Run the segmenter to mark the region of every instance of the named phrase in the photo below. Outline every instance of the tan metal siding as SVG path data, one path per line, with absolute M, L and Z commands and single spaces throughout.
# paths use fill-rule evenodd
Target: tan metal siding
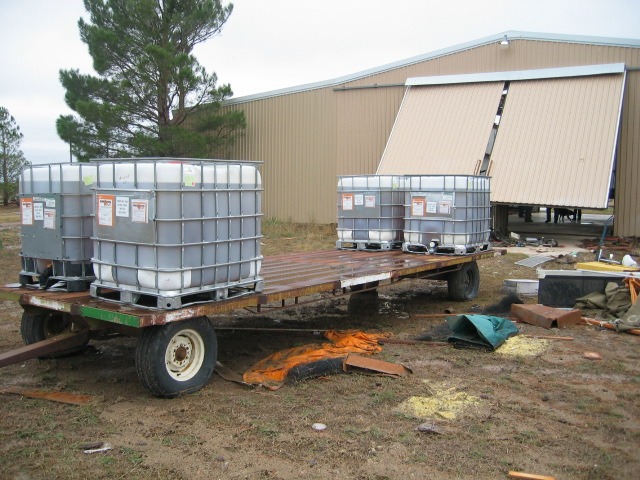
M 335 153 L 335 102 L 332 92 L 327 89 L 265 99 L 232 106 L 231 108 L 244 110 L 247 120 L 246 133 L 229 152 L 229 158 L 264 161 L 262 172 L 265 191 L 263 209 L 266 218 L 275 218 L 297 222 L 332 223 L 336 214 L 335 201 L 336 176 Z
M 473 174 L 477 165 L 483 159 L 503 90 L 504 82 L 410 87 L 406 94 L 378 170 L 378 174 Z
M 398 87 L 340 91 L 334 92 L 337 104 L 337 155 L 336 159 L 338 175 L 359 175 L 375 173 L 379 163 L 380 157 L 388 138 L 404 93 L 404 87 Z
M 492 178 L 492 201 L 499 203 L 516 203 L 536 205 L 553 205 L 575 207 L 607 208 L 609 181 L 615 147 L 624 74 L 599 76 L 511 82 L 491 160 L 490 174 Z
M 615 199 L 615 234 L 625 237 L 632 236 L 640 236 L 640 71 L 627 72 L 623 114 L 617 160 L 616 192 Z

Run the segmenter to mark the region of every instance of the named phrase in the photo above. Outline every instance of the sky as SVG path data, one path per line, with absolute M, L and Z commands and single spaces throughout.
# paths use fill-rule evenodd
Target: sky
M 233 13 L 219 35 L 196 47 L 195 54 L 207 71 L 216 73 L 220 83 L 230 83 L 236 97 L 335 78 L 511 30 L 534 32 L 639 39 L 640 32 L 640 0 L 385 0 L 235 0 Z M 82 0 L 0 0 L 0 105 L 8 109 L 24 135 L 21 147 L 27 159 L 35 164 L 66 162 L 70 160 L 69 147 L 57 137 L 55 122 L 58 116 L 72 113 L 64 102 L 64 91 L 59 82 L 59 69 L 77 68 L 83 73 L 93 73 L 91 59 L 79 36 L 77 20 L 86 14 Z

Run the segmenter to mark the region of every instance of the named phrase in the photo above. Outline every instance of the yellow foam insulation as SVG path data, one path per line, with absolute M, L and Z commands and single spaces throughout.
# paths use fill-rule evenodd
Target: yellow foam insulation
M 466 409 L 470 406 L 479 404 L 481 401 L 479 397 L 473 396 L 466 393 L 457 391 L 455 387 L 437 386 L 430 385 L 430 389 L 433 393 L 429 396 L 412 396 L 398 406 L 398 410 L 403 413 L 420 419 L 437 418 L 441 418 L 450 420 L 454 419 Z
M 506 340 L 495 352 L 496 353 L 504 355 L 519 356 L 535 356 L 543 353 L 550 347 L 550 341 L 545 339 L 530 338 L 522 335 L 517 335 Z

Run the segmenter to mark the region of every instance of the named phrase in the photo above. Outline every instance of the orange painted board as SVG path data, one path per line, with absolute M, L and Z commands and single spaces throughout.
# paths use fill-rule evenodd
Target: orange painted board
M 89 403 L 92 397 L 89 395 L 69 393 L 70 392 L 50 392 L 38 390 L 30 390 L 12 387 L 0 390 L 0 393 L 6 393 L 19 395 L 31 398 L 40 399 L 75 405 L 85 405 Z
M 402 365 L 375 359 L 358 355 L 350 354 L 345 359 L 343 362 L 343 368 L 346 372 L 350 371 L 350 367 L 363 369 L 394 376 L 405 376 L 411 372 L 411 370 Z
M 555 477 L 547 476 L 543 475 L 531 474 L 522 472 L 510 471 L 509 473 L 509 477 L 516 478 L 531 480 L 555 480 Z

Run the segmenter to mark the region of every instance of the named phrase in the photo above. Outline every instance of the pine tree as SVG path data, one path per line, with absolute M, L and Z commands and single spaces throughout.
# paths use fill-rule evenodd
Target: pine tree
M 20 147 L 23 136 L 17 123 L 14 118 L 5 107 L 0 107 L 0 153 L 2 162 L 0 174 L 2 197 L 3 204 L 8 205 L 10 200 L 17 192 L 17 182 L 23 167 L 28 164 Z
M 65 102 L 77 115 L 60 116 L 57 121 L 57 130 L 60 137 L 71 145 L 73 153 L 80 159 L 121 156 L 161 156 L 200 157 L 209 155 L 232 143 L 246 126 L 243 112 L 221 112 L 221 102 L 233 94 L 229 85 L 218 86 L 216 73 L 208 74 L 192 53 L 195 46 L 219 33 L 232 12 L 233 4 L 224 5 L 218 0 L 83 0 L 91 21 L 80 19 L 78 23 L 82 41 L 87 44 L 97 76 L 81 74 L 78 70 L 60 70 L 60 80 L 66 91 Z

